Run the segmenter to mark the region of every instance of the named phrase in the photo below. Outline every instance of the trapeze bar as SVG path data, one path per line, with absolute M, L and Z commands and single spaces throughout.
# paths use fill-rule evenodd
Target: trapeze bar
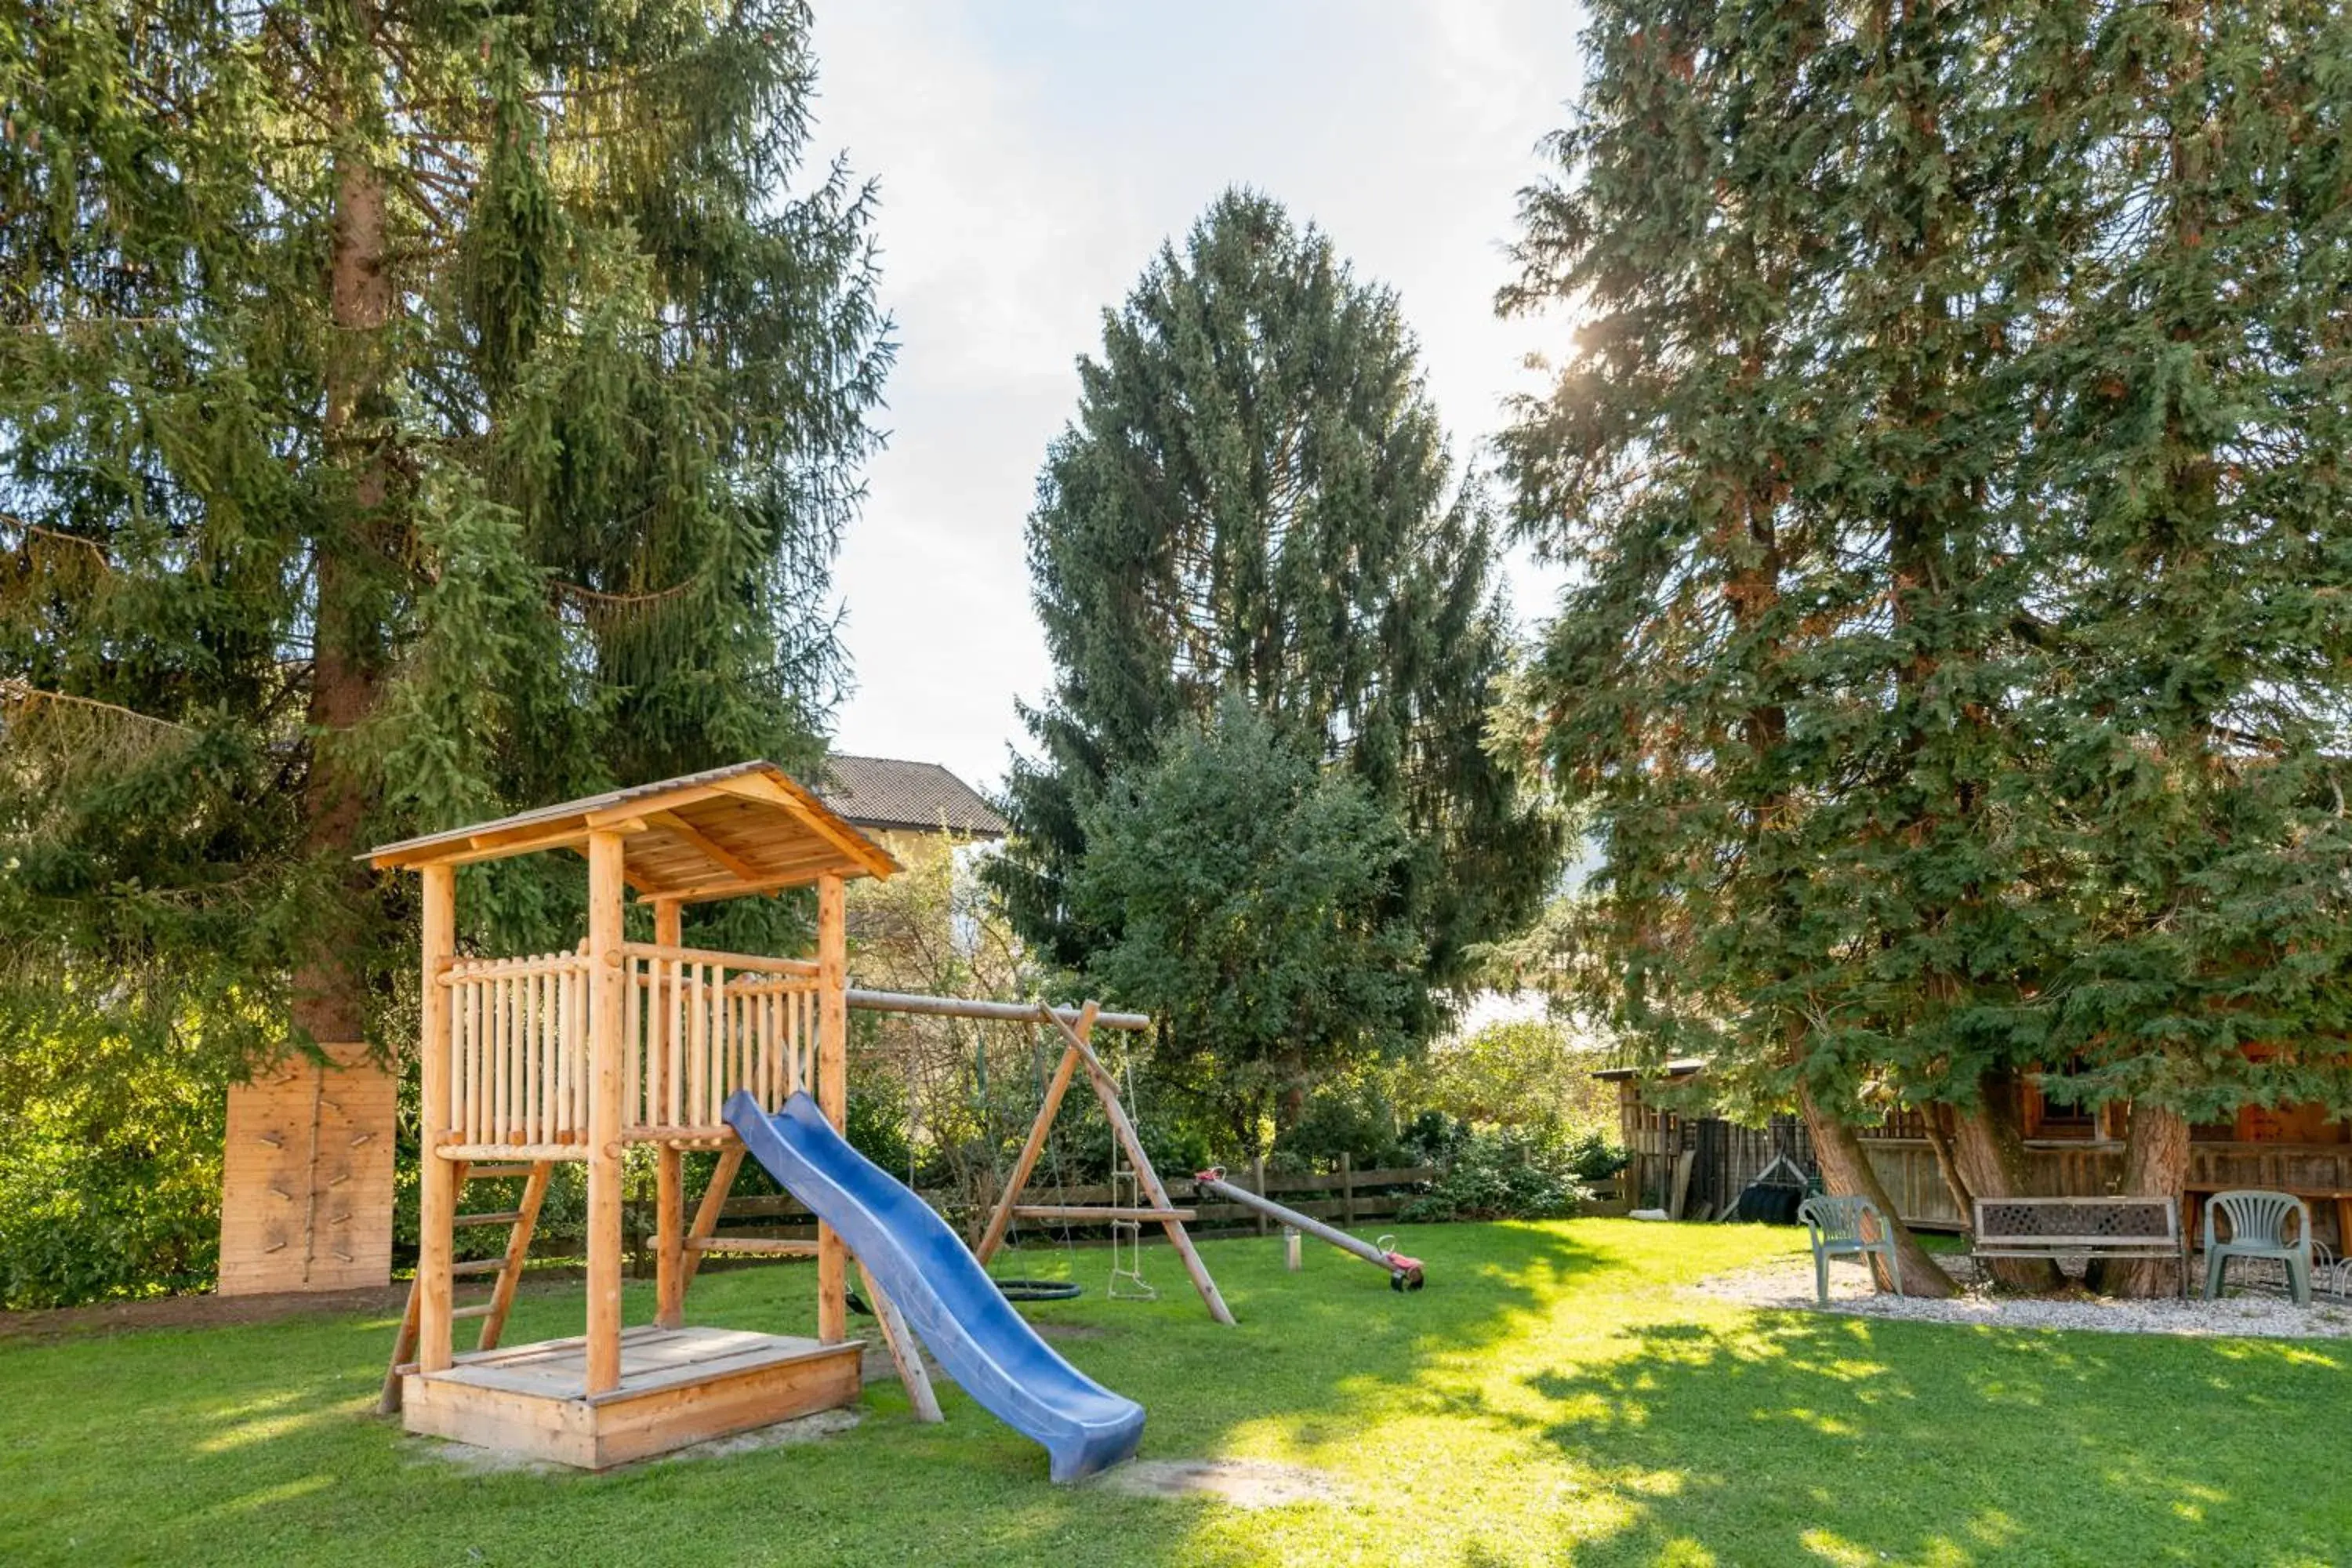
M 1041 1017 L 1037 1005 L 926 995 L 850 988 L 845 994 L 848 1006 L 864 1010 L 966 1017 L 1034 1023 Z M 1104 1011 L 1095 1015 L 1096 1026 L 1127 1030 L 1149 1029 L 1151 1020 L 1148 1015 Z M 1082 1015 L 1077 1008 L 1057 1007 L 1050 1009 L 1054 1017 L 1074 1025 Z

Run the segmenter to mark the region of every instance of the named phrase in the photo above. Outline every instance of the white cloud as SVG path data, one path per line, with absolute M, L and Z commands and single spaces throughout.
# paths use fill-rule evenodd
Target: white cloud
M 872 465 L 870 500 L 845 550 L 838 578 L 858 689 L 840 717 L 843 749 L 941 761 L 975 782 L 994 782 L 1019 731 L 1013 701 L 1041 693 L 1050 673 L 1030 607 L 1022 533 L 1044 449 L 1073 409 L 1076 358 L 1097 345 L 1100 312 L 1122 297 L 1154 249 L 1228 184 L 1254 184 L 1323 226 L 1362 274 L 1397 287 L 1460 456 L 1490 434 L 1538 329 L 1492 317 L 1517 189 L 1539 172 L 1533 149 L 1575 87 L 1574 14 L 1534 0 L 1427 3 L 1048 6 L 862 0 L 820 9 L 818 142 L 879 181 L 884 300 L 898 321 L 899 362 L 889 386 L 891 445 Z M 1522 563 L 1513 569 L 1523 616 L 1549 587 Z

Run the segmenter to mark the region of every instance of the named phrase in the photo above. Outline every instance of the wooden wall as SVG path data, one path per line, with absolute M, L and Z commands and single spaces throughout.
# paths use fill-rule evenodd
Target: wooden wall
M 1791 1119 L 1775 1119 L 1775 1129 L 1747 1129 L 1711 1118 L 1690 1118 L 1654 1109 L 1643 1100 L 1636 1082 L 1622 1081 L 1621 1090 L 1621 1131 L 1632 1159 L 1626 1184 L 1636 1204 L 1666 1205 L 1672 1173 L 1685 1153 L 1692 1156 L 1685 1184 L 1686 1212 L 1696 1215 L 1708 1206 L 1718 1215 L 1776 1148 L 1810 1166 L 1803 1129 Z M 2215 1138 L 2200 1135 L 2191 1144 L 2187 1190 L 2193 1196 L 2228 1188 L 2257 1188 L 2302 1193 L 2311 1201 L 2315 1236 L 2342 1250 L 2352 1237 L 2352 1199 L 2336 1201 L 2333 1194 L 2352 1194 L 2352 1143 Z M 1864 1135 L 1862 1145 L 1904 1221 L 1920 1229 L 1961 1231 L 1970 1221 L 1957 1209 L 1914 1112 L 1897 1111 L 1876 1135 Z M 2027 1151 L 2032 1194 L 2053 1196 L 2111 1194 L 2121 1180 L 2123 1145 L 2115 1139 L 2078 1137 L 2029 1140 Z
M 266 1077 L 231 1089 L 228 1101 L 218 1292 L 224 1296 L 283 1291 L 320 1291 L 383 1285 L 390 1279 L 397 1079 L 372 1064 L 362 1046 L 331 1046 L 326 1049 L 335 1066 L 323 1068 L 298 1057 Z

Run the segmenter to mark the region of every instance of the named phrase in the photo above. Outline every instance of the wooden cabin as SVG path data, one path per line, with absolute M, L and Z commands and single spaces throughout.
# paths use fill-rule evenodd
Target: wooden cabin
M 2242 1109 L 2233 1121 L 2193 1127 L 2183 1198 L 2184 1226 L 2193 1235 L 2203 1199 L 2221 1190 L 2260 1188 L 2296 1194 L 2311 1205 L 2315 1235 L 2341 1252 L 2352 1238 L 2352 1128 L 2315 1106 Z M 1777 1153 L 1811 1160 L 1804 1127 L 1795 1117 L 1775 1117 L 1769 1128 L 1747 1129 L 1703 1113 L 1661 1107 L 1646 1090 L 1654 1083 L 1685 1084 L 1702 1078 L 1705 1063 L 1682 1059 L 1655 1071 L 1615 1068 L 1595 1075 L 1618 1085 L 1622 1137 L 1632 1159 L 1628 1188 L 1665 1199 L 1678 1180 L 1689 1203 L 1724 1204 Z M 2020 1108 L 2033 1194 L 2048 1196 L 2112 1194 L 2122 1179 L 2125 1122 L 2120 1105 L 2095 1111 L 2050 1101 L 2030 1079 Z M 1944 1182 L 1918 1111 L 1899 1109 L 1861 1136 L 1862 1146 L 1904 1221 L 1918 1228 L 1958 1231 L 1969 1225 Z M 1675 1096 L 1676 1105 L 1688 1106 L 1688 1091 Z
M 810 1333 L 758 1333 L 690 1326 L 684 1307 L 695 1264 L 743 1151 L 719 1113 L 731 1092 L 749 1088 L 768 1110 L 806 1089 L 837 1128 L 844 1121 L 847 989 L 844 883 L 896 871 L 893 858 L 777 767 L 754 762 L 626 789 L 383 847 L 367 858 L 378 868 L 415 871 L 423 880 L 421 1078 L 424 1159 L 413 1362 L 395 1354 L 394 1397 L 409 1429 L 596 1468 L 856 1400 L 862 1345 L 846 1334 L 847 1252 L 832 1233 L 768 1248 L 815 1253 L 817 1316 Z M 587 1283 L 583 1333 L 540 1343 L 457 1352 L 452 1321 L 462 1314 L 502 1321 L 520 1261 L 512 1246 L 490 1302 L 459 1309 L 453 1302 L 458 1192 L 470 1173 L 529 1172 L 535 1194 L 556 1162 L 586 1165 Z M 456 944 L 459 866 L 549 851 L 585 856 L 588 871 L 587 940 L 573 952 L 460 958 Z M 814 953 L 782 959 L 687 948 L 680 936 L 685 905 L 811 886 L 817 896 Z M 623 1323 L 623 1165 L 632 1144 L 656 1150 L 658 1226 L 656 1306 L 651 1323 Z M 689 1226 L 681 1177 L 684 1151 L 719 1149 L 719 1173 Z M 626 940 L 624 906 L 629 899 L 652 906 L 652 942 Z

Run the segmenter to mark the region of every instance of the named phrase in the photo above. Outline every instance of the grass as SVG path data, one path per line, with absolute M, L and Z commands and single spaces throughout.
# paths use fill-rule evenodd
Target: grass
M 1596 1221 L 1414 1229 L 1402 1246 L 1430 1261 L 1429 1289 L 1400 1298 L 1376 1271 L 1313 1247 L 1302 1276 L 1283 1272 L 1276 1241 L 1213 1243 L 1203 1249 L 1243 1327 L 1211 1325 L 1165 1249 L 1147 1255 L 1163 1299 L 1149 1305 L 1102 1300 L 1103 1253 L 1076 1255 L 1087 1299 L 1027 1309 L 1040 1321 L 1093 1331 L 1062 1342 L 1075 1363 L 1149 1406 L 1146 1457 L 1245 1457 L 1312 1466 L 1336 1477 L 1349 1500 L 1254 1511 L 1048 1486 L 1042 1454 L 947 1387 L 945 1426 L 910 1424 L 895 1384 L 870 1387 L 858 1427 L 812 1446 L 639 1466 L 608 1475 L 467 1472 L 368 1413 L 391 1324 L 373 1316 L 0 1346 L 0 1557 L 12 1563 L 2335 1563 L 2352 1548 L 2352 1489 L 2341 1482 L 2352 1396 L 2352 1345 L 2005 1331 L 1752 1311 L 1675 1290 L 1678 1283 L 1795 1247 L 1791 1232 Z M 782 1266 L 709 1276 L 695 1287 L 694 1321 L 805 1331 L 812 1270 Z M 577 1331 L 576 1292 L 527 1293 L 509 1342 Z M 1060 1255 L 1029 1253 L 1019 1271 L 1051 1272 Z

